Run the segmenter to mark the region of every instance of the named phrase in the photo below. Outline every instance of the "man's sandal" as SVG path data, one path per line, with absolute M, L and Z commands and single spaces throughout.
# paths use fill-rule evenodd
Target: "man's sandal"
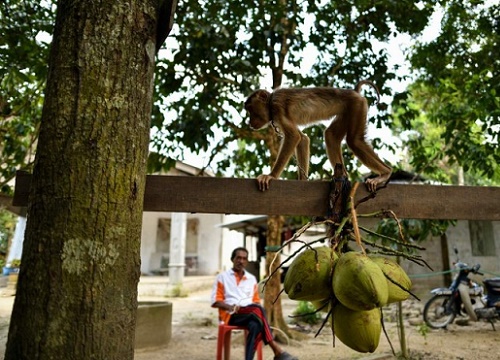
M 298 360 L 298 358 L 294 356 L 293 356 L 287 352 L 283 352 L 277 356 L 274 357 L 274 360 Z

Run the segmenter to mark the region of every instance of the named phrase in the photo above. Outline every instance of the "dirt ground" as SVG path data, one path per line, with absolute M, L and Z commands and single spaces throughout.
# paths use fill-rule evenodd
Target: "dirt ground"
M 173 304 L 172 338 L 167 347 L 142 349 L 136 350 L 135 360 L 203 360 L 216 358 L 217 312 L 209 306 L 210 289 L 205 289 L 190 294 L 183 298 L 168 298 Z M 448 330 L 428 330 L 425 336 L 418 332 L 422 327 L 417 324 L 422 317 L 417 313 L 422 304 L 414 305 L 408 313 L 408 324 L 405 328 L 408 345 L 412 359 L 433 360 L 464 360 L 469 359 L 498 360 L 500 356 L 500 323 L 496 323 L 497 331 L 493 331 L 490 324 L 481 322 L 466 326 L 451 325 Z M 332 348 L 332 336 L 329 329 L 324 329 L 318 337 L 314 337 L 317 327 L 304 329 L 308 340 L 281 345 L 288 351 L 302 360 L 359 359 L 397 359 L 391 354 L 390 345 L 386 338 L 382 335 L 378 349 L 372 354 L 363 354 L 355 352 L 336 340 L 336 346 Z M 3 358 L 8 331 L 8 324 L 14 296 L 2 296 L 0 300 L 0 357 Z M 243 359 L 243 341 L 242 334 L 235 334 L 233 338 L 232 359 Z M 386 322 L 387 331 L 395 350 L 399 353 L 399 345 L 396 324 L 391 322 Z M 282 301 L 284 314 L 291 321 L 288 316 L 296 309 L 297 303 L 288 299 Z M 273 354 L 269 347 L 264 346 L 264 360 L 273 359 Z M 150 297 L 139 300 L 156 300 Z M 418 325 L 409 325 L 410 322 Z M 159 301 L 166 298 L 155 299 Z
M 418 332 L 422 327 L 418 325 L 421 320 L 421 315 L 414 313 L 424 306 L 419 303 L 410 310 L 408 324 L 405 328 L 408 346 L 412 359 L 431 360 L 464 360 L 469 359 L 498 360 L 500 356 L 500 323 L 497 324 L 498 331 L 493 331 L 490 324 L 481 322 L 466 326 L 451 325 L 448 330 L 428 330 L 425 336 Z M 168 299 L 173 302 L 174 319 L 172 339 L 169 345 L 164 348 L 137 350 L 135 360 L 186 360 L 191 359 L 202 360 L 215 358 L 217 329 L 216 325 L 217 315 L 209 306 L 209 290 L 191 294 L 188 298 Z M 317 338 L 313 337 L 319 326 L 307 329 L 308 340 L 299 342 L 292 342 L 288 345 L 282 345 L 286 350 L 302 360 L 357 359 L 397 359 L 391 354 L 391 350 L 388 340 L 382 335 L 378 349 L 372 354 L 364 354 L 356 352 L 345 346 L 337 338 L 335 347 L 332 347 L 332 335 L 330 329 L 324 329 Z M 386 322 L 387 331 L 396 352 L 400 352 L 396 323 Z M 233 359 L 244 359 L 242 334 L 239 341 L 235 341 L 231 351 Z M 297 303 L 288 299 L 282 301 L 284 314 L 288 317 L 296 308 Z M 274 359 L 270 347 L 264 346 L 264 359 Z M 412 323 L 417 325 L 409 325 L 410 319 Z

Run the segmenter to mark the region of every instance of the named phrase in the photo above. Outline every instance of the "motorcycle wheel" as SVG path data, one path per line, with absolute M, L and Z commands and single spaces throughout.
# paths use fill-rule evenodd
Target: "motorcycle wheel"
M 423 315 L 425 323 L 430 327 L 436 329 L 445 328 L 454 321 L 456 315 L 454 311 L 450 313 L 446 313 L 446 305 L 453 299 L 448 295 L 435 295 L 426 303 L 424 308 Z

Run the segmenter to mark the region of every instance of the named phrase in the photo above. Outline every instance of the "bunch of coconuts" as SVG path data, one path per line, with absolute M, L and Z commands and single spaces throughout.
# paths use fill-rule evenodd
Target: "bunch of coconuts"
M 348 252 L 339 255 L 330 248 L 324 247 L 309 248 L 297 255 L 291 264 L 285 276 L 284 289 L 290 299 L 312 302 L 318 308 L 333 305 L 331 312 L 335 336 L 347 346 L 359 352 L 374 352 L 378 346 L 382 328 L 381 307 L 391 303 L 405 300 L 410 296 L 411 281 L 405 272 L 396 262 L 381 256 L 368 255 L 358 252 Z

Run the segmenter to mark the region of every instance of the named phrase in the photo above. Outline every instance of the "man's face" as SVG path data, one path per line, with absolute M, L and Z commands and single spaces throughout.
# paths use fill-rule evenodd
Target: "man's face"
M 234 270 L 239 271 L 240 271 L 244 270 L 248 262 L 248 256 L 246 252 L 242 251 L 238 251 L 237 250 L 236 255 L 233 259 L 233 266 Z

